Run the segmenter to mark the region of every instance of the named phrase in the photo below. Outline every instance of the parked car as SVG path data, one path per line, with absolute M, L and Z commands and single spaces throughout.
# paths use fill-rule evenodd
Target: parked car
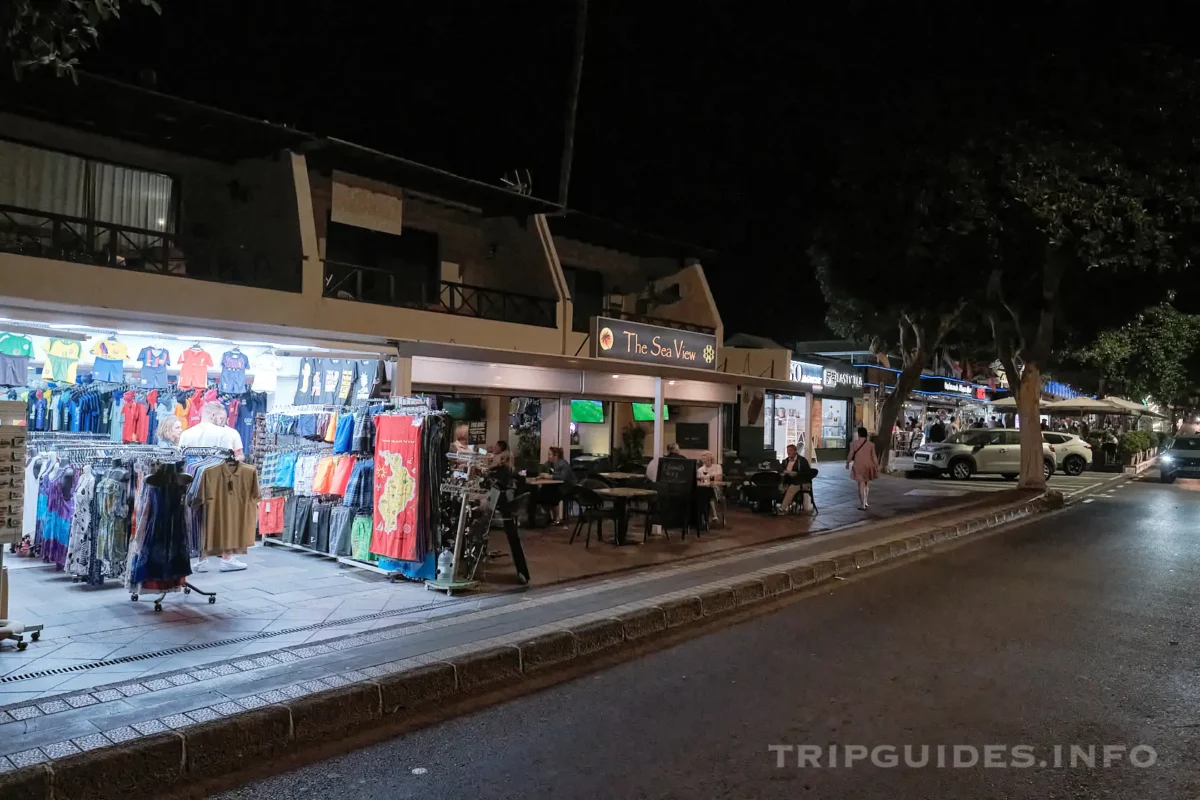
M 1200 477 L 1200 434 L 1178 435 L 1169 448 L 1159 456 L 1160 481 L 1164 483 L 1173 483 L 1178 477 L 1191 478 Z
M 1020 432 L 1015 429 L 969 429 L 953 435 L 944 442 L 923 444 L 914 454 L 914 468 L 919 471 L 948 475 L 959 480 L 969 479 L 973 474 L 999 474 L 1008 479 L 1015 479 L 1020 473 Z M 1047 479 L 1054 473 L 1057 467 L 1052 445 L 1043 441 L 1043 455 L 1044 473 Z
M 1078 435 L 1059 432 L 1043 432 L 1043 441 L 1052 445 L 1057 469 L 1071 476 L 1077 476 L 1081 474 L 1091 465 L 1093 457 L 1092 446 Z

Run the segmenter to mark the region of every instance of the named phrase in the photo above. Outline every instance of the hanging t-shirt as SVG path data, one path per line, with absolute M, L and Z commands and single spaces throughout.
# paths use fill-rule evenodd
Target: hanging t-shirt
M 193 347 L 183 351 L 179 358 L 180 369 L 179 388 L 207 388 L 207 369 L 214 365 L 211 355 L 202 349 Z
M 257 358 L 253 365 L 253 390 L 263 392 L 275 392 L 277 385 L 278 375 L 282 368 L 282 364 L 279 358 L 273 354 L 269 353 Z
M 11 386 L 25 386 L 29 381 L 28 369 L 33 351 L 32 341 L 27 337 L 6 333 L 0 339 L 0 384 Z
M 336 359 L 329 358 L 319 360 L 319 370 L 321 377 L 320 395 L 317 402 L 322 405 L 338 406 L 347 404 L 354 388 L 357 362 L 349 359 Z
M 357 405 L 364 403 L 376 394 L 381 383 L 380 364 L 379 360 L 358 360 L 356 370 L 355 387 L 352 398 L 352 404 Z
M 31 357 L 33 353 L 33 342 L 27 337 L 8 333 L 4 333 L 0 338 L 0 355 L 16 357 Z
M 57 381 L 69 383 L 76 383 L 77 367 L 82 351 L 81 342 L 54 338 L 49 341 L 45 348 L 47 358 L 43 370 L 43 378 L 48 381 Z
M 95 358 L 93 369 L 93 376 L 95 380 L 119 383 L 124 380 L 124 361 L 129 355 L 126 346 L 118 341 L 110 339 L 98 342 L 89 350 Z
M 296 391 L 293 405 L 306 405 L 318 402 L 321 394 L 321 378 L 317 373 L 319 365 L 319 359 L 309 358 L 303 358 L 301 361 Z
M 140 386 L 147 388 L 155 388 L 164 389 L 168 387 L 167 376 L 167 368 L 171 363 L 168 351 L 164 348 L 156 348 L 147 346 L 140 351 L 137 359 L 141 366 L 140 373 Z
M 233 394 L 240 394 L 246 391 L 246 384 L 245 380 L 246 370 L 249 366 L 249 359 L 239 350 L 232 350 L 224 353 L 221 358 L 221 372 L 219 384 L 219 388 L 222 393 Z

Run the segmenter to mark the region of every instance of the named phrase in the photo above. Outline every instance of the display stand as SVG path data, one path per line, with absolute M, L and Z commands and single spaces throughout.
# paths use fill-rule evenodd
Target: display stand
M 27 430 L 24 424 L 26 416 L 26 403 L 19 401 L 0 401 L 0 640 L 13 639 L 19 652 L 27 648 L 26 634 L 33 641 L 38 641 L 43 628 L 42 624 L 27 624 L 7 618 L 9 597 L 7 568 L 3 566 L 3 552 L 6 546 L 19 543 L 22 533 L 25 456 Z
M 426 580 L 426 589 L 445 592 L 449 596 L 456 591 L 464 591 L 479 585 L 475 578 L 479 565 L 486 553 L 486 538 L 496 506 L 497 492 L 486 492 L 483 487 L 488 457 L 485 453 L 447 453 L 451 473 L 439 488 L 442 493 L 462 498 L 456 525 L 450 576 Z M 478 540 L 480 529 L 484 536 L 482 548 Z

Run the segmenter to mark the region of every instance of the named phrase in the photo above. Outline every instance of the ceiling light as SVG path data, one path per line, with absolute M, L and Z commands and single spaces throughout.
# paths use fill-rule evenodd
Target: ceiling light
M 611 376 L 615 379 L 619 379 L 621 376 L 618 374 L 614 374 Z

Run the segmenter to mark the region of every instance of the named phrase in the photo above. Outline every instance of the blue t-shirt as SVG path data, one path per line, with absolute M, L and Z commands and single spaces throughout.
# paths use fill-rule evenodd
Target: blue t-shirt
M 230 394 L 241 394 L 246 391 L 245 374 L 249 364 L 247 357 L 239 351 L 227 351 L 222 355 L 220 363 L 221 369 L 219 384 L 220 392 Z
M 141 364 L 140 377 L 140 386 L 147 388 L 165 389 L 168 385 L 167 378 L 167 368 L 171 363 L 169 353 L 165 348 L 159 349 L 145 346 L 139 353 L 138 360 Z

